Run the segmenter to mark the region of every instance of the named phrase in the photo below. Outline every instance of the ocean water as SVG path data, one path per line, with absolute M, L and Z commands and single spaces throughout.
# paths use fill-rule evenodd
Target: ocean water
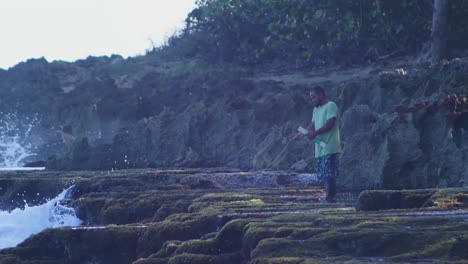
M 32 235 L 40 232 L 48 228 L 68 226 L 78 226 L 83 222 L 76 215 L 75 210 L 60 203 L 65 198 L 71 187 L 65 190 L 56 197 L 41 205 L 33 206 L 29 206 L 26 204 L 24 208 L 18 208 L 11 211 L 0 211 L 0 249 L 16 246 Z M 33 130 L 39 123 L 38 117 L 20 117 L 15 114 L 0 112 L 0 171 L 33 170 L 42 170 L 45 168 L 28 168 L 22 167 L 27 159 L 35 156 L 35 146 L 33 143 Z
M 24 209 L 17 208 L 10 212 L 4 211 L 0 211 L 0 249 L 10 247 L 14 247 L 32 235 L 40 232 L 48 228 L 68 226 L 79 226 L 82 222 L 76 215 L 74 209 L 63 205 L 59 202 L 64 199 L 71 188 L 65 190 L 53 199 L 41 205 L 31 207 L 26 205 Z
M 43 170 L 46 168 L 44 167 L 0 167 L 0 171 L 30 171 Z

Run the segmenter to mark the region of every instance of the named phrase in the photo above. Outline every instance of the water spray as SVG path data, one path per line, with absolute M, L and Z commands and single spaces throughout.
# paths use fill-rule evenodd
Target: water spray
M 73 186 L 65 190 L 56 197 L 43 204 L 34 206 L 29 206 L 26 203 L 24 208 L 17 208 L 11 211 L 0 211 L 0 249 L 11 247 L 13 247 L 20 243 L 32 235 L 40 232 L 47 228 L 53 228 L 65 226 L 78 226 L 82 224 L 82 221 L 78 218 L 74 209 L 60 202 L 65 199 L 73 187 Z
M 1 119 L 0 122 L 0 167 L 20 167 L 24 162 L 27 157 L 34 156 L 35 150 L 29 139 L 33 128 L 38 125 L 39 121 L 37 116 L 30 118 L 26 117 L 23 119 L 16 114 L 12 113 L 6 113 L 0 112 Z

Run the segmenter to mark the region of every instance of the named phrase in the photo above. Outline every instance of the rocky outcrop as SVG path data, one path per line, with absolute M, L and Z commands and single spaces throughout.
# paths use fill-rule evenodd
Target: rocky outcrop
M 379 77 L 380 86 L 376 84 L 375 89 L 381 89 L 380 93 L 386 92 L 388 100 L 396 100 L 404 90 L 412 96 L 402 100 L 403 104 L 394 103 L 389 105 L 380 102 L 376 104 L 372 101 L 367 105 L 354 105 L 344 112 L 342 128 L 344 141 L 344 150 L 340 170 L 342 177 L 342 184 L 356 189 L 377 188 L 393 189 L 398 188 L 418 188 L 455 186 L 464 186 L 467 178 L 465 161 L 467 148 L 466 144 L 456 142 L 466 142 L 466 130 L 459 125 L 464 122 L 465 114 L 453 114 L 454 109 L 444 103 L 445 98 L 443 94 L 459 91 L 459 88 L 452 87 L 450 81 L 453 73 L 449 69 L 459 69 L 461 61 L 456 59 L 450 66 L 446 65 L 440 68 L 436 67 L 427 72 L 432 74 L 430 79 L 423 79 L 424 75 L 412 78 L 420 78 L 421 86 L 409 86 L 416 81 L 401 73 L 386 74 Z M 433 86 L 437 76 L 445 81 L 437 89 L 438 93 L 434 92 L 428 92 L 428 86 Z M 417 71 L 414 75 L 422 75 Z M 389 108 L 394 105 L 394 109 Z
M 275 168 L 313 171 L 313 143 L 308 141 L 290 143 L 286 151 L 278 157 L 299 125 L 307 125 L 311 117 L 312 107 L 308 102 L 308 92 L 311 86 L 319 84 L 325 86 L 331 100 L 337 102 L 342 113 L 342 131 L 344 151 L 341 162 L 339 184 L 347 189 L 388 188 L 420 188 L 465 185 L 467 177 L 467 156 L 466 112 L 457 116 L 449 115 L 453 109 L 436 107 L 432 104 L 421 108 L 414 107 L 421 101 L 438 102 L 448 94 L 466 92 L 467 59 L 457 59 L 434 66 L 409 64 L 397 67 L 376 65 L 372 72 L 367 68 L 329 74 L 323 69 L 312 72 L 266 74 L 226 65 L 209 66 L 193 61 L 165 63 L 149 56 L 124 60 L 117 56 L 106 58 L 89 58 L 75 63 L 47 62 L 43 60 L 34 60 L 18 65 L 3 73 L 7 77 L 0 79 L 0 92 L 9 98 L 3 109 L 12 109 L 25 115 L 35 112 L 40 113 L 40 125 L 34 129 L 34 140 L 39 158 L 49 156 L 47 168 L 53 170 L 105 170 L 148 167 L 208 167 L 223 166 L 247 168 Z M 14 102 L 28 100 L 33 96 L 35 100 L 17 107 Z M 33 94 L 29 92 L 30 87 L 38 87 Z
M 464 188 L 453 188 L 449 189 L 432 189 L 410 190 L 370 190 L 361 192 L 357 200 L 356 209 L 364 211 L 371 211 L 395 209 L 402 209 L 428 207 L 439 208 L 446 208 L 448 207 L 460 209 L 466 209 L 468 206 L 468 190 Z
M 151 169 L 104 171 L 82 171 L 62 172 L 48 171 L 12 172 L 4 171 L 0 172 L 0 210 L 10 210 L 24 206 L 26 202 L 30 206 L 41 204 L 55 197 L 66 188 L 73 186 L 70 197 L 75 200 L 70 204 L 77 209 L 79 217 L 89 224 L 109 224 L 108 219 L 112 219 L 113 223 L 127 223 L 145 221 L 153 219 L 164 219 L 164 217 L 177 212 L 187 210 L 188 205 L 184 201 L 203 195 L 208 189 L 231 189 L 315 186 L 319 185 L 315 174 L 294 173 L 282 171 L 242 171 L 237 169 L 217 168 L 211 169 L 187 169 L 161 170 Z M 199 190 L 195 196 L 182 191 L 194 189 Z M 159 193 L 160 190 L 168 191 L 163 194 Z M 157 211 L 155 215 L 150 212 Z M 112 199 L 118 197 L 122 199 Z

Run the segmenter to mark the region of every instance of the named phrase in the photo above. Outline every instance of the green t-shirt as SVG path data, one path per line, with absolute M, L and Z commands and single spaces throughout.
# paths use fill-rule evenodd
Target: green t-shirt
M 330 118 L 336 117 L 335 125 L 332 129 L 325 133 L 321 134 L 316 137 L 315 146 L 315 157 L 320 157 L 325 155 L 337 153 L 341 153 L 341 145 L 339 127 L 339 113 L 337 105 L 333 102 L 330 101 L 322 105 L 314 108 L 313 113 L 312 121 L 314 124 L 316 130 L 322 128 Z

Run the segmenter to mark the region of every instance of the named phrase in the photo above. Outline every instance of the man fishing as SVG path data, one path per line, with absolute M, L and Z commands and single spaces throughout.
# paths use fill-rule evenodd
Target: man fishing
M 326 194 L 325 201 L 328 202 L 336 202 L 336 179 L 338 175 L 338 170 L 339 154 L 342 152 L 341 147 L 339 125 L 339 113 L 337 105 L 333 102 L 328 100 L 323 88 L 319 86 L 314 86 L 309 95 L 314 106 L 312 120 L 311 124 L 308 127 L 306 133 L 299 133 L 293 138 L 300 140 L 305 137 L 315 141 L 315 149 L 316 169 L 318 178 L 324 185 Z

